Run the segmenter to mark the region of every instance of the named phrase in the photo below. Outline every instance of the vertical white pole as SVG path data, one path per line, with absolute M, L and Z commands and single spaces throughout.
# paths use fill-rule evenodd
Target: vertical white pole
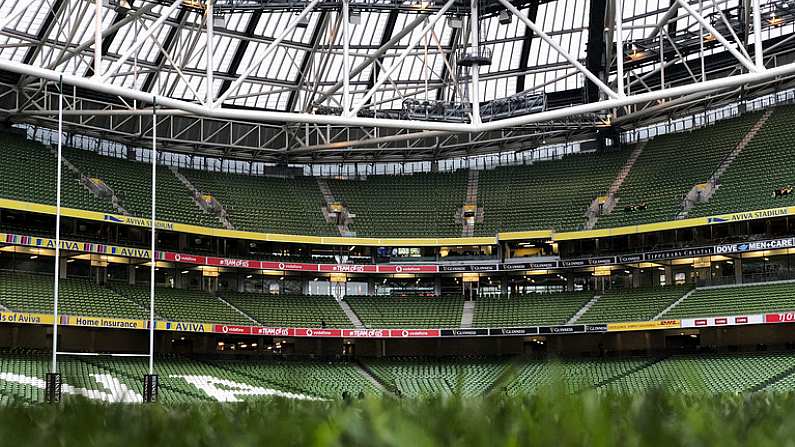
M 705 61 L 704 58 L 705 57 L 704 50 L 704 28 L 700 21 L 699 23 L 699 36 L 700 50 L 699 52 L 702 81 L 706 81 Z M 699 0 L 699 15 L 703 16 L 703 0 Z
M 102 37 L 102 22 L 104 13 L 103 0 L 96 0 L 95 13 L 95 40 L 94 44 L 95 48 L 94 55 L 94 77 L 101 77 L 102 46 L 103 42 Z
M 660 73 L 661 83 L 660 85 L 662 89 L 665 89 L 665 66 L 664 45 L 663 34 L 661 31 L 659 34 L 660 62 Z
M 52 358 L 51 373 L 57 373 L 57 348 L 59 313 L 59 287 L 60 265 L 60 232 L 61 210 L 61 191 L 62 169 L 63 107 L 63 82 L 61 77 L 59 83 L 59 102 L 57 148 L 56 208 L 55 239 L 56 237 L 55 250 L 54 285 L 53 320 Z
M 481 124 L 481 119 L 479 107 L 480 100 L 479 95 L 479 64 L 474 64 L 471 68 L 471 80 L 472 84 L 471 88 L 470 99 L 472 110 L 473 124 Z M 477 58 L 479 55 L 479 13 L 478 8 L 479 4 L 479 0 L 471 0 L 470 25 L 470 30 L 471 50 Z
M 351 110 L 350 93 L 350 47 L 349 49 L 350 41 L 349 10 L 349 0 L 343 0 L 342 5 L 343 49 L 343 116 L 348 116 Z
M 616 50 L 617 72 L 617 93 L 622 96 L 625 93 L 624 78 L 624 62 L 623 39 L 623 23 L 622 0 L 614 0 L 615 18 L 615 28 Z
M 208 106 L 212 107 L 214 102 L 213 94 L 214 72 L 213 74 L 214 48 L 214 12 L 213 8 L 214 0 L 208 0 L 206 6 L 206 25 L 207 29 L 206 58 L 206 101 Z
M 150 313 L 149 342 L 149 375 L 154 374 L 154 366 L 153 362 L 154 350 L 155 320 L 155 286 L 156 256 L 155 252 L 156 246 L 156 185 L 157 151 L 156 147 L 157 139 L 157 129 L 156 98 L 153 98 L 152 133 L 152 168 L 151 191 L 151 242 L 150 295 L 150 305 L 149 309 Z
M 754 37 L 755 63 L 757 67 L 761 69 L 764 68 L 762 40 L 761 31 L 762 33 L 760 2 L 759 0 L 753 0 L 752 8 L 753 15 Z

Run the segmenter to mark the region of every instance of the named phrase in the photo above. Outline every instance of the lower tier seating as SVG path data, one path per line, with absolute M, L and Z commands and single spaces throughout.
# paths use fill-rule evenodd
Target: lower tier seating
M 633 358 L 545 360 L 522 357 L 510 358 L 463 357 L 449 358 L 422 358 L 406 357 L 362 360 L 362 368 L 351 362 L 323 362 L 310 360 L 240 359 L 190 359 L 172 356 L 161 356 L 155 359 L 155 371 L 160 379 L 159 402 L 169 404 L 254 400 L 277 396 L 295 399 L 339 399 L 346 393 L 352 395 L 378 395 L 386 391 L 408 398 L 420 398 L 457 393 L 469 397 L 493 393 L 515 396 L 535 393 L 545 388 L 555 387 L 571 393 L 594 389 L 626 394 L 652 391 L 658 389 L 689 394 L 746 392 L 750 391 L 795 392 L 795 352 L 760 353 L 681 355 L 658 358 L 641 357 Z M 148 370 L 148 360 L 144 358 L 64 356 L 59 357 L 58 368 L 64 384 L 64 396 L 67 400 L 77 396 L 106 401 L 142 402 L 142 377 Z M 43 402 L 44 397 L 44 378 L 50 367 L 50 356 L 45 353 L 0 351 L 0 405 Z
M 403 358 L 377 359 L 368 360 L 365 364 L 368 369 L 373 372 L 388 389 L 406 397 L 420 397 L 432 395 L 447 395 L 458 392 L 467 397 L 481 395 L 489 391 L 496 381 L 504 372 L 508 366 L 507 362 L 503 360 L 476 357 L 429 359 L 407 357 Z

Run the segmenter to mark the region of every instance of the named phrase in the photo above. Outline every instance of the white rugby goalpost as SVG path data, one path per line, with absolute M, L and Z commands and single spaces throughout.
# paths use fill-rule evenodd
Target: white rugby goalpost
M 154 372 L 154 343 L 156 323 L 155 314 L 156 231 L 157 120 L 156 98 L 152 99 L 153 106 L 152 110 L 151 195 L 151 204 L 150 229 L 151 233 L 150 256 L 150 263 L 149 329 L 148 354 L 94 353 L 58 351 L 58 329 L 60 317 L 59 310 L 60 249 L 61 197 L 62 190 L 63 144 L 63 79 L 59 79 L 57 149 L 55 246 L 54 279 L 52 354 L 50 372 L 46 375 L 45 386 L 45 400 L 49 402 L 60 402 L 64 388 L 61 375 L 58 368 L 58 355 L 83 356 L 142 357 L 148 358 L 148 373 L 143 377 L 144 391 L 141 401 L 148 402 L 157 401 L 158 387 L 158 377 Z

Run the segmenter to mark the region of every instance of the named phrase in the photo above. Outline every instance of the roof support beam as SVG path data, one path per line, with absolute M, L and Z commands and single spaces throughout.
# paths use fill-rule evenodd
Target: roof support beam
M 609 109 L 686 95 L 701 91 L 727 89 L 750 83 L 758 83 L 781 77 L 795 76 L 795 62 L 760 71 L 718 78 L 707 81 L 657 90 L 653 92 L 629 95 L 600 102 L 544 111 L 539 113 L 492 121 L 476 125 L 469 123 L 429 122 L 421 121 L 355 117 L 347 118 L 331 115 L 318 115 L 256 110 L 208 108 L 194 103 L 148 92 L 119 86 L 89 78 L 67 74 L 8 60 L 0 60 L 0 69 L 24 75 L 52 81 L 63 79 L 64 84 L 111 95 L 134 99 L 146 103 L 156 100 L 158 105 L 165 108 L 177 108 L 195 115 L 219 118 L 271 122 L 328 124 L 342 126 L 355 126 L 429 130 L 439 130 L 464 133 L 496 130 L 565 118 L 574 115 L 599 112 Z
M 761 70 L 756 66 L 747 58 L 743 55 L 720 33 L 709 23 L 704 18 L 700 13 L 696 11 L 684 0 L 678 0 L 679 5 L 683 8 L 694 18 L 713 36 L 744 66 L 751 72 L 757 72 Z
M 358 111 L 370 100 L 375 93 L 377 89 L 387 81 L 398 67 L 400 67 L 408 55 L 419 43 L 422 38 L 431 30 L 432 30 L 438 21 L 445 16 L 446 11 L 452 6 L 455 0 L 447 0 L 443 7 L 436 13 L 432 17 L 429 22 L 418 35 L 412 37 L 408 46 L 396 59 L 392 61 L 388 69 L 384 74 L 380 75 L 378 79 L 374 85 L 365 95 L 351 110 L 351 115 L 355 116 Z
M 509 10 L 537 35 L 546 42 L 579 71 L 589 79 L 611 98 L 617 99 L 623 96 L 623 92 L 616 93 L 585 67 L 573 56 L 561 47 L 548 35 L 526 16 L 521 13 L 513 4 L 506 0 L 499 0 L 499 2 Z
M 252 75 L 288 35 L 292 34 L 298 23 L 304 19 L 314 8 L 318 4 L 320 0 L 312 0 L 298 15 L 293 17 L 286 29 L 263 50 L 257 56 L 247 67 L 239 77 L 231 84 L 227 90 L 222 93 L 212 106 L 215 107 L 220 107 L 232 93 L 237 91 L 249 76 Z
M 415 20 L 408 24 L 397 34 L 393 35 L 391 39 L 370 54 L 367 60 L 363 62 L 353 69 L 351 73 L 352 78 L 358 75 L 377 60 L 381 58 L 388 50 L 392 48 L 404 37 L 410 33 L 426 19 L 427 15 L 421 14 Z M 342 82 L 340 80 L 330 88 L 321 93 L 318 98 L 314 101 L 315 106 L 321 104 L 324 100 L 333 95 L 342 87 Z M 394 29 L 394 20 L 391 25 Z M 368 88 L 372 88 L 373 82 Z M 387 26 L 390 25 L 388 20 Z
M 530 49 L 534 35 L 532 28 L 525 27 L 521 50 L 519 60 L 519 71 L 525 71 L 528 67 Z M 528 12 L 528 18 L 534 22 L 537 20 L 538 10 L 538 2 L 534 2 L 530 4 Z M 519 75 L 516 79 L 516 93 L 521 93 L 527 88 L 525 85 L 526 79 L 526 75 Z M 591 6 L 591 14 L 593 14 L 593 6 Z M 591 47 L 589 41 L 589 52 Z M 600 27 L 599 32 L 601 33 L 602 29 Z M 593 71 L 593 68 L 587 67 Z M 598 0 L 603 2 L 605 0 Z
M 171 6 L 162 12 L 160 17 L 156 20 L 148 30 L 138 37 L 134 43 L 111 65 L 106 73 L 100 74 L 100 79 L 106 81 L 120 70 L 122 66 L 145 42 L 151 38 L 155 31 L 157 31 L 169 17 L 181 4 L 183 0 L 175 0 Z M 165 46 L 168 49 L 168 38 Z M 177 28 L 172 28 L 172 32 L 176 29 Z M 184 14 L 184 11 L 179 13 Z
M 604 30 L 606 26 L 605 20 L 606 16 L 607 0 L 590 0 L 588 39 L 587 43 L 586 68 L 600 77 L 604 76 L 605 68 L 605 35 Z M 599 100 L 599 88 L 587 78 L 584 85 L 586 102 L 594 102 Z M 528 32 L 532 31 L 528 27 Z

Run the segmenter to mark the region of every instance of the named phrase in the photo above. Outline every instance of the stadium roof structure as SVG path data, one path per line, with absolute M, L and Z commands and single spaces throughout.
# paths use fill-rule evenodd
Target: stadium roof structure
M 71 132 L 97 136 L 144 148 L 151 141 L 153 109 L 158 114 L 157 138 L 168 150 L 209 156 L 280 163 L 418 161 L 533 149 L 542 143 L 591 138 L 603 129 L 629 128 L 788 87 L 795 73 L 795 0 L 719 0 L 341 0 L 6 0 L 0 4 L 0 117 L 9 121 L 56 128 L 59 93 L 65 94 L 64 128 Z

